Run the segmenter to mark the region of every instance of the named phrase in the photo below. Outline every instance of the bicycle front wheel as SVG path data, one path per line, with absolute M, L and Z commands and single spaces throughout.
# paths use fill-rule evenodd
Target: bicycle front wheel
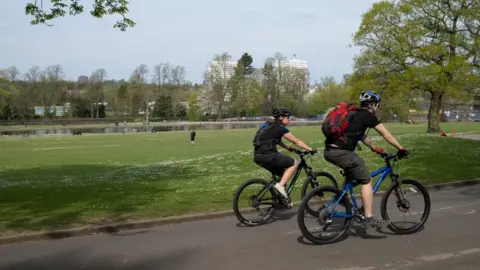
M 329 212 L 352 213 L 352 206 L 347 197 L 342 197 L 342 203 L 339 203 L 332 209 L 342 192 L 337 188 L 330 186 L 316 187 L 306 195 L 299 207 L 297 217 L 298 226 L 303 236 L 311 242 L 318 245 L 333 243 L 342 239 L 348 233 L 348 229 L 352 221 L 352 217 L 335 217 L 329 216 Z M 305 215 L 309 208 L 308 204 L 311 199 L 317 197 L 322 197 L 322 205 L 315 209 L 318 214 L 312 218 Z M 310 226 L 305 223 L 312 223 Z
M 306 178 L 303 184 L 301 192 L 301 199 L 303 199 L 306 195 L 308 193 L 315 188 L 322 185 L 325 186 L 332 186 L 338 188 L 338 184 L 334 176 L 327 172 L 320 171 L 322 172 L 314 172 Z M 318 212 L 313 209 L 320 203 L 316 200 L 322 198 L 312 198 L 309 203 L 306 207 L 306 211 L 311 215 L 318 218 Z
M 278 203 L 278 200 L 274 194 L 272 189 L 270 183 L 263 179 L 255 178 L 248 180 L 242 184 L 234 194 L 233 203 L 233 210 L 238 220 L 243 224 L 247 226 L 257 226 L 268 222 L 272 217 L 275 211 L 275 208 Z M 255 186 L 259 186 L 251 191 L 246 190 Z M 249 215 L 258 216 L 255 218 L 250 218 Z
M 430 213 L 431 205 L 430 196 L 426 188 L 418 181 L 414 179 L 404 179 L 400 182 L 397 182 L 388 189 L 382 198 L 381 205 L 381 215 L 384 220 L 390 220 L 391 224 L 387 227 L 396 234 L 410 234 L 419 231 L 428 219 Z M 405 216 L 399 221 L 392 220 L 393 214 L 393 209 L 397 208 Z M 419 209 L 413 208 L 413 205 L 418 205 L 424 203 L 423 211 L 419 211 Z M 406 221 L 407 217 L 417 221 Z M 389 198 L 393 198 L 390 201 L 390 207 L 388 207 Z M 388 209 L 391 209 L 392 212 L 389 213 Z

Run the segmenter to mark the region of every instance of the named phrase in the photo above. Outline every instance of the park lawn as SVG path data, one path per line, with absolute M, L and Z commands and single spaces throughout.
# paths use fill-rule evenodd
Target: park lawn
M 269 173 L 252 163 L 252 142 L 255 129 L 238 129 L 234 130 L 197 131 L 196 145 L 191 147 L 188 132 L 67 136 L 21 137 L 0 139 L 0 235 L 25 231 L 46 230 L 138 219 L 155 218 L 182 214 L 231 209 L 233 193 L 240 184 L 251 177 L 269 177 Z M 404 177 L 415 177 L 425 184 L 430 184 L 479 177 L 480 142 L 463 139 L 424 134 L 425 125 L 396 125 L 388 126 L 403 145 L 411 151 L 411 158 L 399 162 L 398 172 Z M 318 126 L 291 127 L 292 132 L 307 143 L 319 149 L 323 148 L 323 137 Z M 480 123 L 448 124 L 442 126 L 443 130 L 468 133 L 480 132 Z M 307 159 L 316 170 L 327 170 L 340 179 L 338 169 L 325 162 L 321 154 Z M 365 150 L 358 153 L 367 160 L 368 167 L 372 170 L 382 165 L 382 160 L 372 153 Z M 393 151 L 379 136 L 373 138 L 379 145 Z M 302 181 L 298 182 L 292 198 L 298 199 Z M 373 130 L 369 135 L 377 135 Z

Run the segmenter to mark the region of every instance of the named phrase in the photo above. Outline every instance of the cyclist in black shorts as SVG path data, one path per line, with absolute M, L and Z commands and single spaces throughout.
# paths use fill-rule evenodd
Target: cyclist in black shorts
M 277 151 L 276 145 L 278 145 L 285 149 L 293 152 L 294 148 L 288 146 L 281 141 L 282 137 L 284 137 L 291 142 L 300 147 L 313 153 L 317 152 L 317 150 L 310 147 L 292 134 L 287 128 L 291 114 L 291 112 L 287 109 L 274 109 L 273 112 L 274 121 L 268 121 L 261 126 L 254 139 L 254 162 L 260 166 L 266 169 L 275 175 L 282 176 L 281 181 L 274 186 L 279 193 L 287 199 L 289 199 L 285 190 L 285 186 L 290 178 L 292 177 L 299 163 L 291 157 Z

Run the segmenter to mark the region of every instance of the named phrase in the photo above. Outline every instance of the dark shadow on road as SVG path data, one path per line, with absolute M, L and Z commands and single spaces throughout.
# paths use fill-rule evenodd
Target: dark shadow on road
M 349 232 L 350 234 L 350 236 L 357 237 L 364 239 L 373 240 L 384 239 L 388 236 L 382 235 L 374 235 L 370 233 L 372 230 L 368 230 L 363 227 L 362 225 L 358 224 L 352 224 L 352 225 Z M 352 228 L 353 230 L 355 232 L 352 232 Z
M 163 269 L 167 270 L 172 269 L 189 269 L 187 263 L 189 259 L 195 253 L 195 249 L 189 249 L 160 255 L 158 254 L 152 254 L 146 258 L 138 258 L 124 254 L 100 255 L 95 255 L 87 248 L 71 250 L 60 253 L 49 254 L 42 257 L 27 257 L 24 259 L 20 259 L 16 262 L 10 262 L 3 260 L 0 264 L 0 269 L 19 270 L 28 270 L 32 269 L 39 270 L 43 270 L 60 269 L 64 270 L 75 269 L 101 269 L 138 270 Z
M 297 215 L 297 211 L 289 209 L 290 210 L 277 210 L 277 211 L 270 222 L 270 223 L 276 221 L 284 221 L 289 220 L 295 216 Z
M 417 222 L 393 222 L 391 223 L 398 225 L 396 226 L 401 228 L 404 227 L 412 227 Z M 378 228 L 375 230 L 379 233 L 381 233 L 387 235 L 397 235 L 396 233 L 392 232 L 389 228 L 385 227 L 386 228 Z M 421 227 L 415 232 L 411 234 L 414 234 L 419 233 L 423 231 L 425 229 L 425 225 Z M 407 224 L 412 224 L 408 226 L 400 226 L 400 223 Z
M 33 168 L 29 169 L 4 171 L 0 173 L 0 204 L 4 213 L 0 216 L 0 230 L 15 232 L 42 230 L 46 231 L 71 227 L 71 225 L 92 226 L 126 221 L 140 208 L 145 208 L 151 205 L 155 205 L 154 211 L 164 214 L 172 214 L 181 210 L 185 211 L 186 205 L 171 203 L 171 197 L 178 197 L 176 189 L 171 187 L 171 182 L 186 178 L 197 177 L 200 173 L 185 164 L 149 165 L 144 167 L 132 166 L 93 165 L 70 165 Z M 69 233 L 64 232 L 50 234 L 52 239 L 67 237 Z M 116 232 L 112 227 L 108 227 L 105 232 Z
M 262 226 L 267 226 L 275 222 L 280 222 L 284 221 L 289 220 L 295 216 L 297 215 L 296 209 L 277 209 L 274 214 L 272 218 L 267 222 L 261 225 L 255 226 L 247 226 L 239 222 L 235 225 L 238 227 L 244 228 L 248 228 Z
M 348 240 L 349 237 L 359 237 L 366 240 L 377 240 L 384 239 L 388 236 L 382 235 L 375 235 L 371 234 L 371 230 L 370 232 L 368 231 L 360 224 L 352 223 L 354 224 L 351 224 L 347 232 L 341 237 L 335 241 L 331 243 L 324 245 L 329 245 Z M 301 244 L 308 245 L 315 245 L 303 237 L 305 236 L 301 236 L 297 238 L 297 242 Z

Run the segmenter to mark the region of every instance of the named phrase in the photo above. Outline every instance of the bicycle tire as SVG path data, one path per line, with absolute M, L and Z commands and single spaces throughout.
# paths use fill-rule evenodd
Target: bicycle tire
M 311 234 L 305 224 L 304 219 L 304 214 L 308 205 L 308 200 L 314 196 L 318 193 L 329 192 L 336 194 L 336 196 L 341 196 L 342 192 L 341 190 L 335 187 L 331 186 L 320 186 L 315 188 L 307 194 L 300 204 L 297 215 L 297 222 L 300 230 L 303 236 L 308 240 L 314 244 L 319 245 L 330 244 L 342 240 L 343 236 L 348 236 L 348 230 L 352 221 L 352 218 L 345 218 L 345 219 L 342 231 L 338 235 L 326 240 L 320 239 Z M 352 211 L 352 206 L 350 203 L 346 203 L 346 212 L 351 213 Z M 348 197 L 344 196 L 343 200 L 348 200 Z
M 431 206 L 431 199 L 429 194 L 425 186 L 421 184 L 418 180 L 412 179 L 401 179 L 402 184 L 408 184 L 416 187 L 421 193 L 423 197 L 425 204 L 425 211 L 422 216 L 420 222 L 411 228 L 407 229 L 400 228 L 396 226 L 392 223 L 387 226 L 390 230 L 396 234 L 401 235 L 410 234 L 418 232 L 426 222 L 430 214 Z M 381 206 L 381 215 L 384 220 L 389 220 L 387 209 L 387 201 L 390 195 L 399 185 L 398 181 L 391 186 L 382 197 Z
M 254 184 L 262 184 L 267 188 L 270 184 L 269 182 L 263 179 L 257 178 L 253 178 L 244 182 L 237 190 L 234 195 L 233 202 L 233 209 L 236 216 L 239 221 L 243 224 L 250 227 L 253 226 L 258 226 L 264 224 L 270 220 L 273 216 L 275 211 L 275 206 L 270 207 L 269 211 L 265 218 L 258 222 L 254 222 L 243 217 L 238 206 L 238 204 L 241 192 L 248 186 Z M 275 194 L 272 190 L 272 187 L 267 192 L 272 195 L 272 200 L 276 200 Z
M 317 187 L 319 186 L 318 181 L 312 181 L 312 179 L 310 175 L 309 175 L 304 181 L 301 192 L 301 197 L 302 201 L 303 199 L 307 193 L 308 186 L 312 187 L 312 190 Z M 334 176 L 329 173 L 324 171 L 319 171 L 321 172 L 314 172 L 312 173 L 317 180 L 320 177 L 325 177 L 331 182 L 333 187 L 339 188 L 338 183 L 334 177 Z M 307 205 L 306 211 L 311 215 L 315 217 L 318 217 L 318 213 L 312 209 Z

